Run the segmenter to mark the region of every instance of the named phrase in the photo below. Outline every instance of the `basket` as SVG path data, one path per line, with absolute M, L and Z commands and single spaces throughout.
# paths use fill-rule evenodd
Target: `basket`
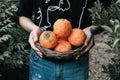
M 36 47 L 43 53 L 46 58 L 52 59 L 63 60 L 67 60 L 75 58 L 79 53 L 80 55 L 80 52 L 86 47 L 84 45 L 74 49 L 75 50 L 73 50 L 66 52 L 57 52 L 50 49 L 44 48 L 38 43 L 36 43 Z

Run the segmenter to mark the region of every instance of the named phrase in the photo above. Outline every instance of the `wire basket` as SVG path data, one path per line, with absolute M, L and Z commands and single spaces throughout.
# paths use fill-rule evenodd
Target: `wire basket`
M 50 59 L 64 60 L 67 60 L 75 58 L 79 53 L 80 55 L 80 52 L 86 47 L 84 45 L 74 49 L 70 51 L 64 52 L 57 52 L 53 50 L 45 48 L 44 48 L 38 43 L 36 43 L 36 47 L 44 54 L 44 56 Z

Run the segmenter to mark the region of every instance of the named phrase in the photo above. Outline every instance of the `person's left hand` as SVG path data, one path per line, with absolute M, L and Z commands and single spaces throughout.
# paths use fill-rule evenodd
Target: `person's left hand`
M 84 29 L 83 29 L 86 35 L 86 41 L 85 39 L 84 45 L 86 46 L 80 53 L 80 54 L 75 57 L 75 60 L 78 60 L 79 57 L 90 50 L 94 45 L 94 39 L 91 31 L 89 27 Z

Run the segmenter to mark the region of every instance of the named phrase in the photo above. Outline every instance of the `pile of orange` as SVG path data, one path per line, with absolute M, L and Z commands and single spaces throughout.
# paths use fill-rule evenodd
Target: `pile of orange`
M 72 28 L 71 22 L 69 20 L 65 19 L 59 19 L 57 20 L 56 20 L 53 26 L 53 31 L 45 31 L 40 35 L 39 42 L 41 46 L 45 48 L 54 49 L 54 51 L 63 52 L 72 50 L 72 46 L 76 46 L 77 47 L 83 45 L 86 38 L 86 36 L 83 30 L 78 28 Z

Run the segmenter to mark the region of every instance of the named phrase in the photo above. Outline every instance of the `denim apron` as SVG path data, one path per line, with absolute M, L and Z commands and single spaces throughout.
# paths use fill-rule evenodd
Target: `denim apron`
M 81 56 L 78 60 L 68 61 L 60 61 L 62 62 L 53 61 L 39 57 L 33 49 L 32 48 L 30 54 L 29 69 L 30 69 L 29 72 L 30 70 L 29 75 L 29 80 L 88 80 L 89 64 L 89 55 L 88 53 Z

